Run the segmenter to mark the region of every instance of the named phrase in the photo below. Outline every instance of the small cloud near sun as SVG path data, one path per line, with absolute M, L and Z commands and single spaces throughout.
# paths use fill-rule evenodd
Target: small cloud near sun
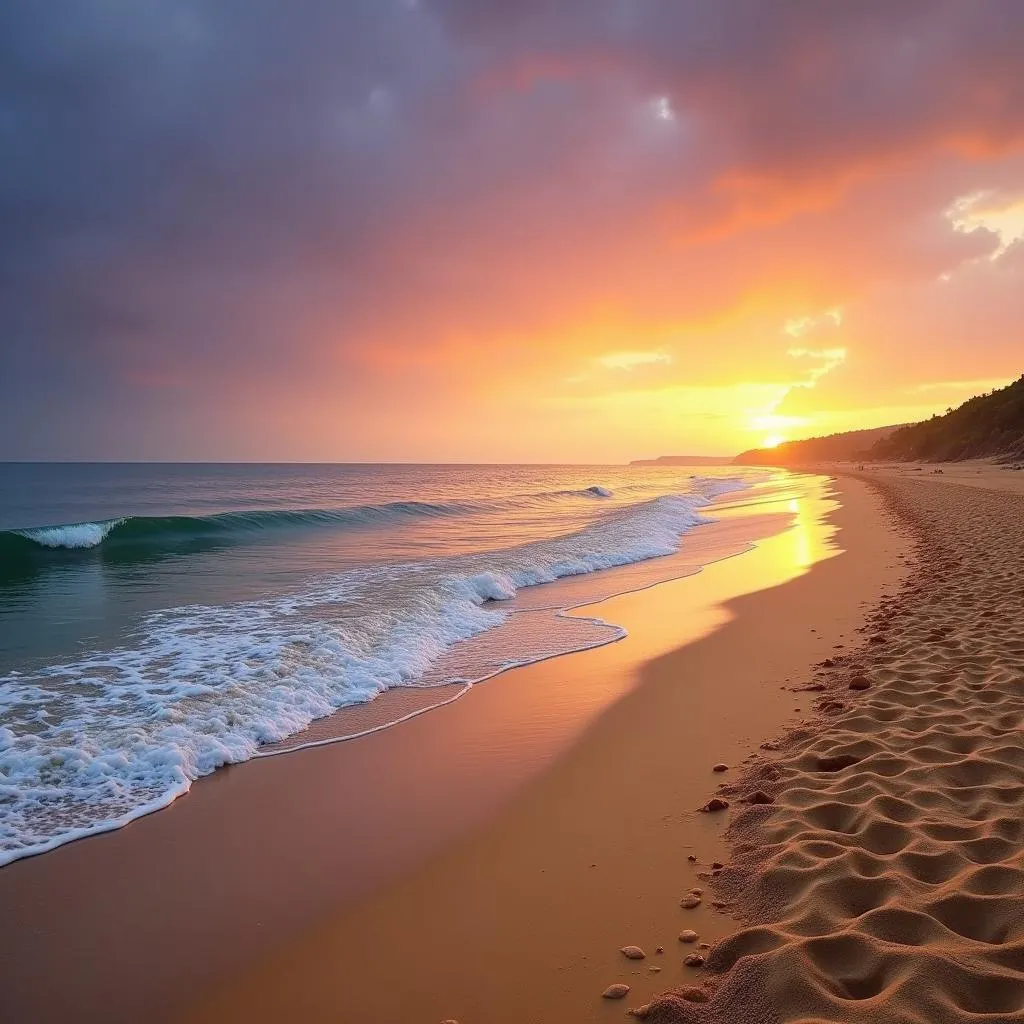
M 794 338 L 798 338 L 820 327 L 829 327 L 836 328 L 841 326 L 843 321 L 843 310 L 839 307 L 833 307 L 816 316 L 806 316 L 791 318 L 785 321 L 783 328 L 783 332 Z
M 841 347 L 822 349 L 815 349 L 795 347 L 787 350 L 787 354 L 792 358 L 808 360 L 816 364 L 809 367 L 806 371 L 809 379 L 793 386 L 813 387 L 818 380 L 843 363 L 847 355 L 846 349 Z
M 597 362 L 606 369 L 630 371 L 640 366 L 655 364 L 668 364 L 672 362 L 671 356 L 664 352 L 658 351 L 620 351 L 606 354 L 598 358 Z
M 946 217 L 956 232 L 969 233 L 979 229 L 988 231 L 998 238 L 998 244 L 987 257 L 991 262 L 1000 258 L 1014 243 L 1024 239 L 1024 196 L 1002 196 L 994 190 L 982 190 L 957 198 L 945 212 Z

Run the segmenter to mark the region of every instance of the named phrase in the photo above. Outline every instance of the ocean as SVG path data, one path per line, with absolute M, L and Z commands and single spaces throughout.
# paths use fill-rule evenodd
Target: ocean
M 0 464 L 0 864 L 118 826 L 168 804 L 216 767 L 259 756 L 261 746 L 298 734 L 312 722 L 397 687 L 471 686 L 510 667 L 610 642 L 624 635 L 619 625 L 567 610 L 672 577 L 672 559 L 691 531 L 708 522 L 710 505 L 765 486 L 769 472 L 731 467 L 301 465 Z M 602 570 L 632 565 L 629 574 Z

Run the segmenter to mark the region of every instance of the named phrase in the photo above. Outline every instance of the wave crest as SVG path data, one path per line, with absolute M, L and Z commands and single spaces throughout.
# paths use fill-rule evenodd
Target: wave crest
M 582 490 L 541 492 L 488 501 L 464 501 L 442 502 L 406 501 L 332 509 L 297 509 L 224 512 L 206 515 L 130 516 L 80 523 L 0 531 L 0 555 L 13 553 L 27 543 L 46 549 L 84 550 L 96 547 L 105 542 L 159 545 L 177 540 L 207 537 L 248 536 L 273 529 L 358 526 L 402 519 L 435 518 L 496 512 L 569 498 L 610 498 L 614 493 L 606 487 L 594 485 Z
M 9 532 L 46 548 L 86 549 L 98 546 L 123 520 L 116 519 L 107 521 L 83 523 Z

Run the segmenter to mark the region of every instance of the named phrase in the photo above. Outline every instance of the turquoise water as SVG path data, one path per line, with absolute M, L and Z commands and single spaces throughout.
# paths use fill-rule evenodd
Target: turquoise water
M 545 600 L 543 583 L 672 554 L 711 499 L 758 479 L 760 471 L 608 466 L 407 466 L 10 464 L 0 466 L 0 863 L 124 822 L 167 803 L 220 764 L 245 760 L 263 743 L 281 739 L 339 708 L 371 699 L 392 686 L 479 681 L 508 666 L 613 640 L 622 634 L 615 625 L 589 621 L 558 629 L 527 628 L 527 611 L 556 615 L 560 609 Z

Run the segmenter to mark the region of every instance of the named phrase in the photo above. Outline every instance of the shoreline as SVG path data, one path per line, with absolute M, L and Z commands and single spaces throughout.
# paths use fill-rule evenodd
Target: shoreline
M 732 519 L 728 514 L 729 505 L 743 492 L 729 492 L 725 516 L 704 525 L 703 530 L 685 535 L 685 547 L 671 555 L 575 576 L 564 577 L 541 586 L 550 596 L 563 595 L 549 608 L 545 606 L 541 611 L 552 611 L 555 618 L 619 629 L 618 635 L 603 637 L 568 650 L 537 656 L 521 663 L 504 665 L 475 680 L 390 688 L 367 703 L 348 706 L 311 723 L 307 728 L 280 741 L 261 746 L 252 758 L 272 757 L 361 738 L 400 725 L 423 714 L 440 709 L 466 696 L 476 687 L 508 674 L 548 661 L 585 653 L 624 640 L 628 634 L 618 623 L 607 622 L 595 615 L 577 614 L 586 609 L 598 609 L 610 601 L 702 573 L 710 565 L 749 553 L 761 542 L 791 527 L 781 512 L 767 512 L 745 518 Z M 613 581 L 609 593 L 596 598 L 572 599 L 564 596 L 578 585 L 589 586 L 601 579 Z M 785 499 L 767 499 L 766 504 L 775 505 Z M 646 580 L 653 566 L 662 570 Z M 713 504 L 706 511 L 710 514 L 718 511 Z M 640 574 L 641 578 L 630 583 L 631 576 Z
M 403 762 L 401 748 L 413 743 L 420 755 L 432 751 L 435 758 L 452 760 L 452 749 L 467 740 L 466 729 L 471 720 L 479 741 L 482 722 L 504 722 L 508 732 L 498 742 L 510 748 L 496 755 L 512 761 L 511 749 L 518 749 L 518 769 L 504 772 L 495 789 L 494 751 L 481 752 L 486 744 L 468 745 L 462 751 L 461 773 L 446 780 L 428 772 L 426 778 L 390 778 L 383 781 L 385 789 L 408 788 L 406 816 L 381 832 L 374 862 L 355 866 L 377 877 L 384 896 L 439 862 L 444 864 L 464 842 L 458 834 L 472 837 L 501 823 L 525 797 L 523 792 L 549 788 L 550 776 L 566 776 L 566 763 L 578 756 L 574 747 L 552 765 L 550 749 L 533 753 L 534 763 L 523 765 L 521 746 L 526 742 L 552 749 L 552 734 L 565 726 L 550 727 L 551 704 L 544 704 L 545 714 L 537 719 L 537 688 L 544 689 L 564 677 L 580 679 L 582 671 L 568 664 L 584 666 L 582 677 L 589 677 L 599 665 L 602 682 L 589 697 L 594 705 L 581 718 L 578 707 L 569 709 L 576 718 L 569 737 L 570 743 L 583 731 L 578 746 L 593 746 L 594 734 L 607 731 L 607 719 L 619 713 L 618 708 L 652 685 L 643 666 L 645 652 L 656 660 L 677 655 L 679 622 L 666 622 L 687 609 L 699 620 L 687 623 L 691 636 L 709 632 L 713 639 L 734 613 L 728 598 L 729 590 L 757 589 L 742 579 L 753 566 L 744 560 L 770 554 L 772 542 L 781 537 L 790 546 L 783 561 L 801 557 L 798 547 L 808 539 L 798 530 L 777 535 L 733 563 L 714 563 L 703 575 L 723 575 L 724 608 L 695 598 L 697 589 L 685 577 L 672 583 L 658 583 L 651 591 L 630 593 L 603 603 L 632 607 L 640 625 L 631 631 L 631 642 L 646 644 L 630 652 L 630 641 L 556 658 L 553 662 L 511 670 L 498 687 L 483 687 L 469 695 L 478 706 L 468 710 L 469 700 L 460 700 L 456 705 L 379 734 L 368 743 L 344 744 L 307 750 L 293 758 L 274 757 L 261 766 L 257 760 L 221 771 L 195 788 L 191 796 L 158 815 L 124 831 L 64 848 L 74 856 L 62 859 L 61 851 L 15 864 L 14 868 L 40 865 L 40 869 L 22 872 L 17 893 L 12 893 L 14 882 L 10 867 L 0 874 L 0 904 L 9 905 L 30 933 L 32 919 L 46 919 L 46 906 L 60 905 L 69 930 L 100 912 L 108 916 L 100 928 L 89 923 L 90 943 L 69 941 L 54 945 L 52 936 L 30 939 L 26 947 L 3 954 L 16 983 L 11 987 L 12 1006 L 24 1009 L 21 1020 L 47 1019 L 33 1014 L 33 1001 L 45 987 L 49 967 L 67 971 L 61 993 L 48 993 L 43 1002 L 75 1010 L 76 1019 L 88 1020 L 81 1008 L 92 1004 L 88 993 L 109 987 L 133 972 L 137 957 L 123 947 L 125 931 L 156 944 L 143 958 L 150 976 L 143 985 L 132 976 L 123 993 L 123 1019 L 130 1019 L 142 1009 L 154 1020 L 156 1004 L 167 1007 L 166 1019 L 176 1019 L 180 1012 L 202 1014 L 202 1009 L 185 1006 L 173 1011 L 164 1000 L 170 991 L 181 997 L 181 984 L 188 990 L 210 988 L 213 1003 L 218 1002 L 215 990 L 234 977 L 249 978 L 252 969 L 264 976 L 267 962 L 303 945 L 307 938 L 340 917 L 349 918 L 376 900 L 372 885 L 360 905 L 345 910 L 344 882 L 322 885 L 333 867 L 329 854 L 343 844 L 346 825 L 373 819 L 374 807 L 353 788 L 324 786 L 323 775 L 344 761 L 353 779 L 368 771 L 378 771 L 392 758 L 408 767 L 408 754 Z M 223 922 L 214 926 L 215 937 L 231 946 L 212 962 L 189 966 L 182 950 L 171 952 L 182 939 L 182 914 L 195 913 L 200 936 L 210 925 L 201 922 L 201 909 L 211 906 L 233 918 L 225 929 Z M 97 944 L 123 954 L 112 970 L 101 965 L 97 976 L 84 977 L 98 958 L 87 948 Z M 401 848 L 422 831 L 441 837 L 433 851 L 423 850 L 416 856 L 403 857 Z M 457 777 L 457 799 L 443 809 L 441 822 L 422 817 L 426 810 L 438 808 L 438 794 L 453 783 Z M 792 715 L 792 700 L 762 688 L 761 697 L 770 697 L 776 713 L 784 719 Z M 281 886 L 304 895 L 293 907 L 277 907 L 272 889 Z M 744 740 L 749 748 L 763 737 L 760 720 L 754 725 L 747 714 Z M 342 805 L 361 808 L 355 817 L 332 820 Z M 80 887 L 84 877 L 99 886 L 93 899 L 86 898 Z M 692 591 L 693 608 L 681 605 L 672 593 Z M 821 567 L 843 560 L 836 558 L 813 565 L 809 573 L 792 582 L 810 579 Z M 296 836 L 293 849 L 279 836 L 267 835 L 266 828 Z M 824 634 L 809 637 L 811 644 L 820 654 L 827 646 Z M 120 1020 L 117 1003 L 105 1007 L 104 1020 Z M 311 801 L 313 808 L 291 807 L 298 792 Z M 265 925 L 259 918 L 267 915 L 252 911 L 253 896 L 270 915 Z M 643 622 L 657 622 L 652 636 L 642 640 Z M 155 928 L 149 919 L 162 911 L 170 917 Z M 739 601 L 765 599 L 772 591 L 761 591 Z M 313 1020 L 330 1006 L 329 1002 L 309 1011 Z M 702 769 L 693 780 L 698 788 L 707 786 Z M 157 968 L 153 967 L 162 949 L 169 961 Z M 194 845 L 207 853 L 205 872 Z M 554 750 L 564 749 L 566 737 L 555 737 Z M 281 879 L 304 873 L 307 879 L 282 883 Z M 309 816 L 317 819 L 317 831 L 308 833 Z M 700 640 L 681 648 L 684 652 L 707 642 Z M 139 825 L 154 822 L 141 839 Z M 766 634 L 761 640 L 769 650 L 774 639 Z M 363 969 L 352 964 L 352 977 L 360 977 Z M 511 709 L 520 716 L 510 724 L 506 721 Z M 260 820 L 258 808 L 269 814 L 271 821 Z M 55 861 L 43 864 L 47 857 L 61 858 L 60 870 Z M 164 991 L 164 997 L 154 1003 L 153 992 Z M 874 588 L 876 580 L 864 578 L 868 589 Z M 729 625 L 744 620 L 743 610 Z M 533 680 L 521 687 L 511 680 Z M 838 509 L 834 516 L 842 520 L 845 511 Z M 406 915 L 405 928 L 416 918 Z M 555 718 L 567 711 L 555 707 Z M 117 874 L 117 890 L 109 888 Z M 12 881 L 4 896 L 3 882 Z M 435 884 L 430 882 L 427 888 L 439 893 Z M 444 729 L 439 726 L 439 717 L 445 717 Z M 181 1004 L 188 1004 L 192 996 L 185 996 Z M 697 826 L 710 825 L 706 817 Z M 633 735 L 633 745 L 643 738 Z M 343 747 L 350 751 L 339 759 Z M 259 865 L 251 864 L 255 852 Z M 842 529 L 853 529 L 851 520 Z M 379 744 L 386 738 L 387 751 Z M 489 816 L 493 822 L 480 825 Z M 209 937 L 198 943 L 209 945 Z M 852 602 L 849 613 L 857 612 Z M 533 686 L 533 695 L 525 692 Z
M 508 604 L 513 615 L 550 615 L 553 625 L 562 621 L 595 628 L 599 636 L 578 636 L 565 650 L 530 654 L 519 663 L 499 665 L 472 679 L 461 679 L 450 659 L 457 647 L 460 653 L 501 630 L 502 626 L 462 641 L 443 653 L 419 683 L 385 688 L 369 701 L 343 706 L 284 739 L 260 744 L 246 760 L 224 763 L 213 771 L 179 783 L 175 790 L 161 795 L 117 817 L 83 825 L 28 848 L 0 851 L 0 869 L 18 861 L 51 853 L 70 844 L 107 835 L 171 807 L 196 785 L 220 772 L 259 759 L 364 738 L 443 708 L 467 695 L 471 689 L 504 674 L 547 660 L 594 649 L 624 639 L 621 627 L 592 616 L 573 614 L 612 598 L 701 572 L 706 565 L 747 552 L 760 540 L 787 527 L 786 514 L 775 510 L 745 516 L 733 514 L 747 505 L 778 506 L 786 499 L 777 494 L 758 494 L 756 483 L 752 492 L 745 486 L 711 499 L 703 512 L 723 515 L 721 519 L 712 518 L 680 536 L 680 546 L 674 553 L 559 578 L 541 585 L 523 586 Z M 554 603 L 532 608 L 530 598 L 535 587 Z

